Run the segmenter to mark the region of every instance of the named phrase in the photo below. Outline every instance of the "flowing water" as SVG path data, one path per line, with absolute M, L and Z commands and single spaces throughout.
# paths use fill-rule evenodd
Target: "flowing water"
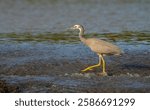
M 122 1 L 118 0 L 77 0 L 66 0 L 62 1 L 58 0 L 17 0 L 13 1 L 7 0 L 1 0 L 0 3 L 0 80 L 4 81 L 8 87 L 10 86 L 14 86 L 18 88 L 16 92 L 150 92 L 150 49 L 150 22 L 149 24 L 150 16 L 149 14 L 150 10 L 150 0 L 126 0 Z M 105 40 L 117 45 L 125 52 L 123 56 L 117 57 L 109 56 L 105 57 L 107 64 L 107 71 L 109 76 L 105 77 L 97 76 L 101 72 L 101 68 L 96 68 L 83 74 L 79 71 L 90 65 L 97 63 L 98 59 L 96 54 L 92 52 L 89 48 L 81 43 L 78 37 L 78 32 L 69 31 L 66 29 L 77 23 L 85 26 L 85 37 L 89 38 L 92 37 Z M 8 92 L 14 92 L 13 90 Z

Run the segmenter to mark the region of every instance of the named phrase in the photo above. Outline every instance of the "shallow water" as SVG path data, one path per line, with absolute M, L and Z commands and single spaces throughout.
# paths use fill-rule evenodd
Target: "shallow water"
M 150 92 L 150 79 L 149 75 L 150 71 L 150 57 L 150 26 L 149 22 L 150 18 L 149 12 L 150 12 L 149 4 L 150 4 L 149 0 L 135 0 L 131 1 L 127 0 L 122 1 L 118 0 L 108 1 L 110 0 L 93 0 L 95 1 L 87 0 L 67 0 L 61 1 L 45 0 L 41 1 L 37 0 L 17 0 L 14 2 L 7 0 L 1 0 L 0 3 L 0 74 L 0 80 L 5 80 L 7 84 L 13 85 L 19 87 L 20 91 L 18 92 Z M 88 47 L 81 43 L 78 37 L 78 32 L 67 31 L 66 29 L 76 23 L 79 23 L 84 25 L 86 29 L 85 37 L 88 38 L 93 37 L 105 40 L 117 45 L 126 53 L 120 57 L 115 57 L 111 56 L 105 57 L 107 64 L 107 71 L 109 76 L 105 77 L 98 76 L 102 69 L 97 68 L 84 74 L 82 74 L 80 70 L 90 65 L 97 63 L 98 61 L 97 55 L 91 51 Z
M 1 60 L 1 64 L 6 63 L 10 64 L 8 65 L 15 64 L 21 64 L 34 60 L 44 60 L 51 59 L 55 60 L 64 59 L 72 60 L 81 59 L 87 59 L 85 58 L 96 56 L 87 46 L 83 45 L 79 39 L 76 35 L 72 35 L 66 34 L 53 34 L 49 33 L 33 35 L 28 33 L 18 34 L 11 33 L 7 34 L 0 34 L 0 39 L 1 37 L 0 44 L 0 48 L 1 48 L 0 52 Z M 149 38 L 150 33 L 128 32 L 129 33 L 125 32 L 124 33 L 116 34 L 109 34 L 111 33 L 105 34 L 95 34 L 95 37 L 101 39 L 111 42 L 117 45 L 126 53 L 130 53 L 139 54 L 137 53 L 145 54 L 149 54 L 150 52 Z M 11 57 L 14 59 L 10 59 L 6 60 L 7 57 Z M 87 37 L 94 35 L 92 34 L 88 34 Z

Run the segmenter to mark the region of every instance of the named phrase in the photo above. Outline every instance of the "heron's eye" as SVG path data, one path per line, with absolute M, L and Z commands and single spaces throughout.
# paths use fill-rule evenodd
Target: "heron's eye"
M 74 27 L 74 28 L 78 28 L 76 24 Z

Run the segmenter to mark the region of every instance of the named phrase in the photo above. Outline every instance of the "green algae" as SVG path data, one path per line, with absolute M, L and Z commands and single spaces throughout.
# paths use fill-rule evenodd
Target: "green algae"
M 78 43 L 80 41 L 78 37 L 78 35 L 70 33 L 51 33 L 47 32 L 47 33 L 15 33 L 0 33 L 0 41 L 1 43 L 4 42 L 12 41 L 17 42 L 43 42 L 60 43 Z M 150 33 L 148 32 L 132 32 L 124 31 L 126 32 L 118 33 L 104 33 L 100 34 L 96 33 L 85 34 L 85 37 L 88 38 L 93 38 L 91 37 L 107 40 L 113 42 L 134 42 L 141 43 L 146 42 L 148 45 L 150 41 Z

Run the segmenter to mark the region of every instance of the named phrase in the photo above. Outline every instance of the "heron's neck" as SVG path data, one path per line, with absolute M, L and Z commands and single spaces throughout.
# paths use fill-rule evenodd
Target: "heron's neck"
M 79 28 L 79 36 L 83 36 L 84 32 L 84 29 L 83 28 Z
M 86 40 L 87 39 L 83 37 L 84 31 L 84 29 L 83 28 L 79 28 L 79 37 L 82 42 L 85 43 Z

